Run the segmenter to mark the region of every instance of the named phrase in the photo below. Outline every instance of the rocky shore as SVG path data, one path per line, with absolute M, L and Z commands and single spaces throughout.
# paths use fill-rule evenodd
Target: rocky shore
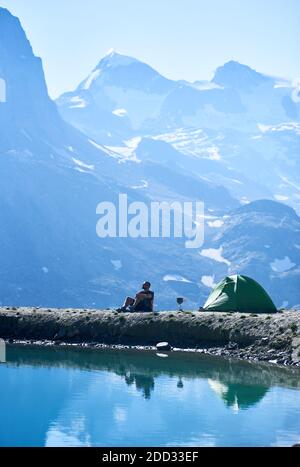
M 266 361 L 274 364 L 300 366 L 300 311 L 284 311 L 274 315 L 258 314 L 195 312 L 124 313 L 118 313 L 112 310 L 74 309 L 53 309 L 5 307 L 0 309 L 0 337 L 10 342 L 33 343 L 47 345 L 67 345 L 97 347 L 119 347 L 153 348 L 159 341 L 168 341 L 173 350 L 187 350 L 257 361 Z

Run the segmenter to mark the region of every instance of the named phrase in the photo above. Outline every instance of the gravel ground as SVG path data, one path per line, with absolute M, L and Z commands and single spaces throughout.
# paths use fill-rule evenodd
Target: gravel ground
M 177 312 L 173 311 L 154 313 L 118 313 L 112 310 L 74 309 L 54 309 L 5 307 L 0 309 L 0 337 L 10 342 L 35 343 L 41 345 L 70 345 L 96 347 L 133 347 L 143 349 L 153 349 L 158 342 L 167 341 L 174 350 L 182 350 L 202 352 L 223 356 L 258 361 L 265 361 L 280 365 L 300 366 L 300 311 L 284 311 L 274 315 L 254 314 L 198 312 Z

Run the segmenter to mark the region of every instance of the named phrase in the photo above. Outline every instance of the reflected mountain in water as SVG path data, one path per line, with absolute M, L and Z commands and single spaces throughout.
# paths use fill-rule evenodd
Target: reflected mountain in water
M 167 358 L 159 358 L 153 351 L 145 351 L 101 349 L 87 349 L 25 346 L 20 353 L 18 346 L 10 346 L 8 353 L 8 362 L 18 365 L 28 365 L 48 367 L 67 367 L 78 368 L 90 371 L 98 370 L 111 372 L 123 378 L 127 386 L 135 387 L 137 391 L 141 392 L 145 399 L 150 399 L 152 393 L 155 389 L 155 380 L 163 375 L 179 378 L 173 385 L 178 389 L 184 388 L 184 379 L 204 379 L 208 381 L 210 387 L 224 402 L 227 407 L 246 409 L 258 403 L 266 394 L 270 386 L 276 386 L 300 388 L 299 370 L 290 368 L 276 367 L 272 365 L 225 359 L 204 354 L 180 352 L 170 352 Z
M 7 345 L 7 363 L 0 364 L 0 446 L 212 446 L 250 445 L 254 446 L 291 445 L 299 440 L 300 391 L 299 370 L 218 358 L 198 353 L 170 352 L 166 358 L 161 358 L 151 351 L 65 348 L 61 347 L 15 346 Z
M 151 376 L 130 373 L 125 375 L 125 380 L 127 385 L 130 386 L 135 383 L 135 387 L 139 392 L 141 390 L 145 399 L 150 399 L 151 395 L 151 391 L 155 390 L 154 389 L 154 378 Z

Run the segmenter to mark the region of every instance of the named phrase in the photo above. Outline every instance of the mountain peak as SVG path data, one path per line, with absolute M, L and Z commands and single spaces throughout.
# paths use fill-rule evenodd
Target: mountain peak
M 109 49 L 109 50 L 105 55 L 100 61 L 96 67 L 95 70 L 105 70 L 111 68 L 115 68 L 119 66 L 126 66 L 130 65 L 134 63 L 142 63 L 135 59 L 135 58 L 118 53 L 115 49 Z
M 4 80 L 7 92 L 5 106 L 0 115 L 0 127 L 4 124 L 6 128 L 10 128 L 11 134 L 14 134 L 17 128 L 27 129 L 35 126 L 41 128 L 43 125 L 47 127 L 53 115 L 58 116 L 56 108 L 49 98 L 42 65 L 41 59 L 35 56 L 29 41 L 18 18 L 14 16 L 6 9 L 0 8 L 0 78 Z M 7 136 L 9 132 L 7 129 Z
M 133 64 L 142 63 L 137 60 L 133 58 L 119 53 L 114 50 L 116 49 L 109 49 L 108 51 L 98 64 L 84 81 L 79 85 L 79 89 L 89 90 L 94 83 L 98 83 L 104 75 L 108 76 L 114 72 L 116 68 L 121 67 L 125 67 Z
M 5 8 L 0 7 L 0 32 L 1 54 L 1 58 L 4 59 L 4 58 L 8 60 L 11 55 L 31 57 L 33 53 L 31 46 L 26 36 L 24 31 L 18 18 L 11 14 L 10 11 Z
M 104 85 L 117 87 L 137 89 L 142 89 L 147 93 L 151 92 L 159 94 L 164 94 L 174 88 L 174 83 L 161 75 L 149 65 L 135 58 L 116 52 L 115 49 L 110 49 L 90 74 L 79 86 L 76 91 L 91 91 L 94 87 L 99 88 Z
M 9 18 L 13 18 L 14 20 L 18 20 L 18 18 L 12 15 L 12 14 L 8 9 L 1 7 L 0 8 L 0 15 L 3 17 Z
M 238 61 L 230 60 L 222 66 L 217 68 L 212 82 L 220 86 L 227 88 L 233 88 L 243 90 L 249 90 L 266 82 L 271 81 L 271 78 L 263 74 L 259 73 L 255 70 L 248 66 L 240 63 Z
M 110 48 L 106 53 L 105 55 L 106 57 L 114 55 L 116 53 L 117 53 L 114 48 Z
M 253 201 L 238 208 L 235 212 L 240 214 L 259 213 L 265 215 L 271 215 L 280 218 L 286 217 L 293 218 L 299 220 L 299 218 L 294 209 L 287 205 L 273 200 L 265 199 Z

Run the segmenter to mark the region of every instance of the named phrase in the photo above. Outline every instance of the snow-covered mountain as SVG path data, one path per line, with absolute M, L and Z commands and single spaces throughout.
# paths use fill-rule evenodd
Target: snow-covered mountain
M 264 75 L 247 66 L 231 60 L 217 69 L 211 82 L 191 83 L 184 81 L 173 81 L 165 78 L 146 64 L 135 59 L 112 51 L 102 59 L 92 72 L 74 91 L 63 94 L 57 101 L 61 113 L 66 118 L 98 139 L 115 138 L 115 134 L 106 125 L 107 134 L 102 131 L 103 124 L 95 128 L 94 118 L 98 118 L 98 123 L 102 122 L 102 118 L 114 119 L 117 131 L 118 124 L 139 132 L 156 132 L 170 128 L 191 127 L 202 127 L 215 130 L 222 130 L 228 128 L 243 131 L 256 131 L 258 125 L 275 125 L 290 121 L 300 121 L 300 105 L 292 99 L 293 86 L 289 81 Z
M 167 97 L 161 109 L 161 122 L 166 125 L 187 126 L 199 126 L 216 130 L 221 130 L 227 128 L 243 131 L 252 131 L 256 129 L 258 124 L 269 124 L 274 125 L 287 121 L 300 120 L 299 103 L 294 102 L 292 98 L 292 85 L 288 81 L 280 80 L 259 73 L 247 66 L 231 60 L 217 69 L 214 77 L 207 87 L 183 85 L 176 87 Z
M 224 188 L 205 180 L 201 183 L 189 173 L 182 181 L 179 172 L 169 167 L 132 157 L 128 149 L 126 163 L 121 163 L 124 156 L 100 145 L 64 121 L 48 96 L 41 60 L 35 56 L 18 20 L 5 9 L 0 9 L 0 78 L 6 82 L 6 101 L 0 103 L 1 132 L 0 137 L 0 210 L 1 216 L 0 239 L 1 260 L 0 265 L 0 303 L 5 304 L 25 305 L 88 306 L 96 305 L 100 307 L 119 304 L 128 293 L 134 293 L 141 281 L 147 278 L 159 284 L 160 307 L 173 305 L 176 294 L 176 281 L 167 284 L 164 279 L 169 273 L 178 274 L 178 268 L 197 271 L 205 261 L 196 252 L 183 255 L 185 239 L 99 239 L 96 235 L 96 205 L 102 201 L 113 201 L 117 206 L 119 193 L 127 193 L 129 201 L 180 200 L 204 199 L 211 210 L 218 212 L 231 209 L 239 204 Z M 195 285 L 192 297 L 195 305 L 199 299 L 199 288 Z M 134 153 L 133 140 L 131 149 Z
M 300 136 L 300 105 L 294 97 L 292 84 L 287 80 L 267 76 L 235 61 L 230 61 L 217 69 L 211 82 L 192 82 L 167 80 L 147 65 L 135 59 L 112 52 L 101 60 L 89 77 L 80 84 L 76 90 L 62 95 L 57 102 L 60 113 L 68 121 L 98 142 L 106 145 L 122 155 L 128 151 L 128 143 L 139 138 L 161 140 L 170 144 L 178 151 L 189 157 L 184 164 L 194 174 L 199 175 L 199 158 L 204 166 L 208 160 L 214 161 L 214 170 L 204 174 L 207 180 L 221 182 L 242 204 L 262 197 L 287 202 L 300 213 L 300 183 L 299 158 Z M 164 160 L 166 147 L 156 145 L 155 161 Z
M 149 118 L 153 118 L 158 114 L 164 99 L 174 88 L 176 84 L 162 76 L 149 66 L 133 58 L 121 55 L 112 50 L 104 57 L 85 80 L 81 83 L 75 91 L 64 94 L 57 100 L 62 116 L 77 127 L 91 136 L 103 142 L 116 142 L 133 135 L 135 129 L 141 128 Z

